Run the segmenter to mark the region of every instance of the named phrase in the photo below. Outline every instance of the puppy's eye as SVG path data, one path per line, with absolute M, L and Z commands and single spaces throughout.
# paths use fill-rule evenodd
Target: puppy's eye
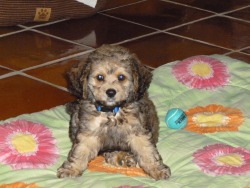
M 125 76 L 121 74 L 119 75 L 118 76 L 118 80 L 121 81 L 125 80 Z
M 98 81 L 103 81 L 104 80 L 104 76 L 100 74 L 98 75 L 96 76 L 98 77 L 96 77 Z

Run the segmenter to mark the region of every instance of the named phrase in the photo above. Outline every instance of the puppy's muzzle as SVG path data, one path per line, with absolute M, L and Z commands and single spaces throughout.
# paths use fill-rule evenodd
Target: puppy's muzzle
M 109 98 L 113 98 L 116 94 L 116 90 L 112 89 L 108 89 L 106 92 L 106 93 Z

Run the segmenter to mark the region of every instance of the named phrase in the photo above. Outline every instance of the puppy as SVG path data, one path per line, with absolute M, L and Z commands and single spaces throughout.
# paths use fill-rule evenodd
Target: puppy
M 73 144 L 67 159 L 58 170 L 57 175 L 59 178 L 80 176 L 87 167 L 89 161 L 95 158 L 98 154 L 102 153 L 108 163 L 118 166 L 128 167 L 138 165 L 150 176 L 156 180 L 165 179 L 169 178 L 171 173 L 169 167 L 162 163 L 162 159 L 156 147 L 158 139 L 159 123 L 154 104 L 148 97 L 147 90 L 152 78 L 151 72 L 141 64 L 137 57 L 126 49 L 120 46 L 104 45 L 90 54 L 86 61 L 80 63 L 68 72 L 69 88 L 70 92 L 78 98 L 78 100 L 68 105 L 68 111 L 71 116 L 69 135 Z

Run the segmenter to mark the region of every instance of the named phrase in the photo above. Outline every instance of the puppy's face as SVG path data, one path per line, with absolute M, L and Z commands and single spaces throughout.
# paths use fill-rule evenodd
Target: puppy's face
M 92 100 L 94 102 L 100 105 L 107 106 L 114 106 L 119 105 L 126 102 L 132 94 L 134 90 L 133 79 L 131 70 L 129 65 L 125 63 L 121 63 L 114 60 L 104 60 L 100 62 L 93 62 L 91 65 L 90 71 L 87 83 L 88 84 L 89 96 Z
M 93 103 L 103 106 L 112 107 L 121 105 L 125 103 L 129 103 L 138 100 L 143 97 L 146 91 L 149 86 L 152 76 L 151 72 L 142 65 L 136 55 L 132 54 L 125 48 L 118 46 L 104 45 L 95 51 L 91 53 L 86 61 L 81 61 L 69 71 L 67 75 L 69 87 L 70 92 L 80 99 L 89 100 Z

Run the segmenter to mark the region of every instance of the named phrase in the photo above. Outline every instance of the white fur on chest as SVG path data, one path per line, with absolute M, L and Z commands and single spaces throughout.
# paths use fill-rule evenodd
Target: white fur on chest
M 99 116 L 95 117 L 92 125 L 91 126 L 91 130 L 93 130 L 106 127 L 109 128 L 115 127 L 119 127 L 123 129 L 131 128 L 132 126 L 139 125 L 141 124 L 139 116 L 129 115 L 124 116 L 124 114 L 119 111 L 115 116 L 113 113 L 109 113 L 101 112 L 101 114 Z
M 117 126 L 117 119 L 119 116 L 119 111 L 115 116 L 113 113 L 109 113 L 101 112 L 99 116 L 94 117 L 89 126 L 89 130 L 95 131 L 96 130 L 101 129 L 105 129 L 109 127 Z

